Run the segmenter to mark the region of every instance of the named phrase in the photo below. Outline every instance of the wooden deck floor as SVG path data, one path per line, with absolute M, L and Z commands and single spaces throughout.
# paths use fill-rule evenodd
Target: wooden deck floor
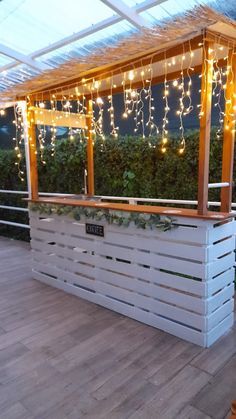
M 29 245 L 23 243 L 0 238 L 0 419 L 78 419 L 82 418 L 107 419 L 210 419 L 222 419 L 228 417 L 231 400 L 236 398 L 236 327 L 210 349 L 204 350 L 194 345 L 100 307 L 37 282 L 31 278 Z

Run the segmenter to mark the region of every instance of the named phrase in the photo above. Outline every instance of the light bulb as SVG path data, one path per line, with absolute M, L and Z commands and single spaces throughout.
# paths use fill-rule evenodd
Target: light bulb
M 130 81 L 134 80 L 134 72 L 131 70 L 129 73 L 128 78 Z
M 96 100 L 96 101 L 98 105 L 102 105 L 103 103 L 103 101 L 101 97 L 98 97 Z

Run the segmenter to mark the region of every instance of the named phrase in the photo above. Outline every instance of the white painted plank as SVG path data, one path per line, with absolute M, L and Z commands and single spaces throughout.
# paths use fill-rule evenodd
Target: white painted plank
M 207 317 L 207 330 L 209 330 L 209 331 L 214 328 L 222 321 L 233 312 L 234 308 L 234 300 L 232 297 L 232 299 L 228 301 L 228 302 L 221 306 L 220 306 L 218 310 L 214 311 L 211 315 Z
M 232 327 L 234 322 L 234 314 L 232 313 L 228 316 L 220 323 L 213 329 L 209 332 L 208 331 L 206 346 L 209 347 L 216 341 Z

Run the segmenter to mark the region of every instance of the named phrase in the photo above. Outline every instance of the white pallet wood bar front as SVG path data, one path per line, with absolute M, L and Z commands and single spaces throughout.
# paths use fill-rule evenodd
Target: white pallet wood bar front
M 66 216 L 40 214 L 30 210 L 31 240 L 34 278 L 108 308 L 207 348 L 233 325 L 234 296 L 235 232 L 235 220 L 224 222 L 213 220 L 204 220 L 175 217 L 176 228 L 166 232 L 155 229 L 151 230 L 142 230 L 133 225 L 122 227 L 87 219 L 76 221 Z M 89 222 L 104 226 L 104 238 L 85 234 L 85 222 Z

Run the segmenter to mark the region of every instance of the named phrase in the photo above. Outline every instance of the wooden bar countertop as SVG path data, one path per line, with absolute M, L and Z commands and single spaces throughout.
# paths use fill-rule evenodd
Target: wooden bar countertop
M 228 213 L 208 211 L 207 215 L 199 215 L 196 209 L 188 209 L 159 206 L 126 204 L 122 203 L 105 202 L 88 200 L 83 200 L 66 198 L 52 197 L 48 197 L 46 198 L 40 198 L 36 200 L 28 200 L 29 202 L 43 204 L 54 204 L 63 205 L 78 206 L 108 209 L 119 211 L 135 212 L 151 214 L 157 214 L 165 216 L 177 216 L 193 218 L 208 220 L 225 220 L 236 216 L 236 212 Z

